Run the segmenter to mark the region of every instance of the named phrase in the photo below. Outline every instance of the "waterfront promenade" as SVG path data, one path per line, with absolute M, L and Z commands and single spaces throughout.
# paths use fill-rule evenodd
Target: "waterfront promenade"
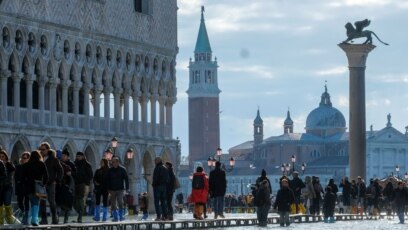
M 71 222 L 76 219 L 72 215 L 70 224 L 48 225 L 43 225 L 35 227 L 31 226 L 13 225 L 5 225 L 0 229 L 71 229 L 86 230 L 88 229 L 97 230 L 101 229 L 106 230 L 123 230 L 127 229 L 131 230 L 146 229 L 223 229 L 230 228 L 234 230 L 246 230 L 261 229 L 257 225 L 256 214 L 227 214 L 225 219 L 221 219 L 213 220 L 211 215 L 206 220 L 194 220 L 191 213 L 186 213 L 182 214 L 175 214 L 175 221 L 153 221 L 154 215 L 147 221 L 140 221 L 141 216 L 127 216 L 127 220 L 120 222 L 94 222 L 88 215 L 82 224 Z M 323 223 L 322 217 L 314 217 L 306 215 L 298 215 L 290 216 L 293 222 L 289 228 L 308 229 L 348 229 L 353 228 L 353 230 L 374 228 L 377 229 L 407 229 L 408 227 L 406 224 L 398 224 L 398 218 L 387 219 L 383 214 L 376 219 L 369 219 L 364 216 L 356 215 L 336 215 L 336 222 L 332 224 Z M 270 213 L 268 217 L 268 228 L 281 228 L 278 223 L 278 215 L 275 213 Z

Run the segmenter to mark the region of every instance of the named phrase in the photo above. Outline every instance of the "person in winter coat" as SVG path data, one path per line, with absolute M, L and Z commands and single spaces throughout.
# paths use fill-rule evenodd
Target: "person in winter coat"
M 341 182 L 339 186 L 341 189 L 342 187 L 342 199 L 343 205 L 345 208 L 345 213 L 350 213 L 351 199 L 351 184 L 348 179 L 348 177 L 344 177 Z
M 175 188 L 174 186 L 176 177 L 173 170 L 173 166 L 171 162 L 166 162 L 165 165 L 168 170 L 169 174 L 169 178 L 166 189 L 166 194 L 167 212 L 168 212 L 167 219 L 169 220 L 173 220 L 173 208 L 172 204 L 174 192 L 175 192 Z
M 394 191 L 393 196 L 394 204 L 395 202 L 396 212 L 398 217 L 401 224 L 405 223 L 404 222 L 404 212 L 405 206 L 408 200 L 408 191 L 405 185 L 402 181 L 400 181 L 398 182 L 398 186 Z
M 96 221 L 100 221 L 100 210 L 101 198 L 102 196 L 103 212 L 102 221 L 107 221 L 108 215 L 108 195 L 109 195 L 107 187 L 107 180 L 105 180 L 107 172 L 108 172 L 109 168 L 109 163 L 107 159 L 103 158 L 100 162 L 100 167 L 95 171 L 93 179 L 95 198 L 95 207 L 93 220 Z
M 316 196 L 313 186 L 311 177 L 310 176 L 306 176 L 305 179 L 305 189 L 303 190 L 303 194 L 302 194 L 305 200 L 305 204 L 304 205 L 308 213 L 309 214 L 313 213 L 313 200 Z
M 331 192 L 335 195 L 336 201 L 337 199 L 338 188 L 337 186 L 334 182 L 334 179 L 330 179 L 329 182 L 326 187 L 325 191 L 327 191 L 328 186 L 329 187 L 331 188 Z
M 6 220 L 7 224 L 12 224 L 15 222 L 15 218 L 13 215 L 13 210 L 11 204 L 12 197 L 13 191 L 13 178 L 15 170 L 15 167 L 12 162 L 9 161 L 9 158 L 6 151 L 1 149 L 0 154 L 0 160 L 4 162 L 7 172 L 7 177 L 3 180 L 2 184 L 2 188 L 0 196 L 0 225 L 4 225 L 4 219 Z
M 40 198 L 36 196 L 35 192 L 36 180 L 45 185 L 48 180 L 48 174 L 47 169 L 41 155 L 39 151 L 32 151 L 30 155 L 30 159 L 27 163 L 23 165 L 23 170 L 22 177 L 24 182 L 26 195 L 27 193 L 30 199 L 31 209 L 31 223 L 34 227 L 39 225 L 38 217 L 39 211 L 39 204 Z
M 322 187 L 320 183 L 319 177 L 312 177 L 312 182 L 315 194 L 316 195 L 313 201 L 313 210 L 312 214 L 315 215 L 320 215 L 320 202 L 322 199 L 322 194 L 324 194 L 323 188 Z
M 393 217 L 393 210 L 392 206 L 393 198 L 394 189 L 393 185 L 391 181 L 389 181 L 386 185 L 385 189 L 383 190 L 383 194 L 385 198 L 385 205 L 387 217 L 389 219 L 392 215 Z
M 67 164 L 65 164 L 61 159 L 61 165 L 63 169 L 64 175 L 60 185 L 58 186 L 57 187 L 57 194 L 56 194 L 58 199 L 56 200 L 61 210 L 61 214 L 63 214 L 64 218 L 63 222 L 66 224 L 68 221 L 69 215 L 71 210 L 73 206 L 74 198 L 75 183 L 73 178 L 72 175 L 72 168 Z
M 194 217 L 197 219 L 202 220 L 204 219 L 203 215 L 204 211 L 204 205 L 207 203 L 209 190 L 209 183 L 208 179 L 201 166 L 196 167 L 196 173 L 193 174 L 192 183 L 192 189 L 191 200 L 194 204 Z
M 302 180 L 298 177 L 298 172 L 296 171 L 295 170 L 292 174 L 293 179 L 289 181 L 289 185 L 292 191 L 294 192 L 295 200 L 296 213 L 299 213 L 299 208 L 298 206 L 300 202 L 301 190 L 301 189 L 305 187 L 305 185 Z
M 264 180 L 259 183 L 254 199 L 255 206 L 257 206 L 257 212 L 258 225 L 263 227 L 267 226 L 267 218 L 269 210 L 271 206 L 270 193 L 269 188 L 269 184 L 267 180 Z
M 268 180 L 267 181 L 269 184 L 268 189 L 269 187 L 270 193 L 271 195 L 272 193 L 272 189 L 270 181 L 267 177 L 266 175 L 266 171 L 263 169 L 262 168 L 261 175 L 261 176 L 257 178 L 256 183 L 257 184 L 258 184 L 264 180 Z
M 15 190 L 15 194 L 17 197 L 17 201 L 19 209 L 23 216 L 22 221 L 21 221 L 23 225 L 27 225 L 28 223 L 29 207 L 29 198 L 25 191 L 25 186 L 23 182 L 23 176 L 22 178 L 23 168 L 23 164 L 27 163 L 28 161 L 30 156 L 30 152 L 23 152 L 20 158 L 19 162 L 20 164 L 16 166 L 15 174 L 14 176 Z
M 156 213 L 156 221 L 162 220 L 166 220 L 167 218 L 167 185 L 169 178 L 169 174 L 168 170 L 164 165 L 161 157 L 156 157 L 155 160 L 155 165 L 156 165 L 153 172 L 153 180 L 152 184 L 154 196 L 154 202 Z
M 274 209 L 278 211 L 280 218 L 279 220 L 280 226 L 285 226 L 283 225 L 289 226 L 290 224 L 289 220 L 290 206 L 294 201 L 295 200 L 293 192 L 289 187 L 289 185 L 288 180 L 284 179 L 281 182 L 281 187 L 278 192 L 276 198 L 274 205 Z
M 63 175 L 63 170 L 59 160 L 57 159 L 55 150 L 51 149 L 49 142 L 42 142 L 39 149 L 42 155 L 45 164 L 47 168 L 48 176 L 48 180 L 46 185 L 47 195 L 47 201 L 48 201 L 52 218 L 52 224 L 58 224 L 58 217 L 56 201 L 56 186 L 61 182 Z M 47 215 L 47 209 L 46 200 L 40 200 L 40 213 L 41 219 L 40 224 L 48 224 Z
M 357 205 L 359 209 L 364 208 L 365 206 L 366 187 L 366 186 L 361 176 L 358 176 L 357 179 L 356 189 L 357 197 Z
M 127 172 L 125 168 L 119 165 L 119 157 L 113 157 L 111 161 L 112 167 L 109 168 L 106 174 L 105 180 L 107 181 L 107 188 L 109 192 L 110 196 L 110 201 L 113 218 L 113 222 L 120 221 L 124 221 L 124 206 L 123 202 L 124 192 L 129 190 L 129 182 Z
M 82 219 L 84 212 L 85 204 L 87 196 L 88 198 L 89 188 L 90 184 L 93 178 L 93 173 L 91 164 L 87 161 L 83 152 L 77 152 L 75 161 L 74 163 L 77 170 L 75 179 L 74 177 L 75 184 L 74 207 L 78 214 L 77 219 L 77 223 L 82 223 Z
M 216 219 L 219 217 L 224 218 L 223 209 L 224 211 L 224 198 L 226 191 L 227 184 L 226 175 L 225 171 L 221 169 L 221 164 L 218 160 L 215 165 L 215 169 L 210 172 L 209 181 L 209 189 L 210 197 L 211 197 L 213 201 L 214 219 Z
M 324 220 L 325 223 L 334 223 L 334 212 L 336 201 L 336 197 L 334 193 L 332 190 L 331 186 L 327 186 L 326 191 L 323 202 L 323 206 Z

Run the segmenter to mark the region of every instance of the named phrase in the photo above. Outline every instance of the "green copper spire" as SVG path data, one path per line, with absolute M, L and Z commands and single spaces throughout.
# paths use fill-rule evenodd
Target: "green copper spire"
M 207 32 L 204 19 L 204 6 L 202 6 L 201 11 L 201 21 L 200 25 L 197 39 L 194 53 L 212 53 L 211 48 Z

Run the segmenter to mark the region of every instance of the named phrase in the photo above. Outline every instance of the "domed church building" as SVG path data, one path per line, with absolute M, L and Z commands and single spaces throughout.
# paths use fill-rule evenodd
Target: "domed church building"
M 238 194 L 246 194 L 249 190 L 248 184 L 254 183 L 263 168 L 265 169 L 274 189 L 274 194 L 277 190 L 279 179 L 283 174 L 290 176 L 295 169 L 303 179 L 306 175 L 320 176 L 321 185 L 326 185 L 333 177 L 338 184 L 342 178 L 349 175 L 349 136 L 344 115 L 333 105 L 326 85 L 318 106 L 308 114 L 306 122 L 305 133 L 294 133 L 294 124 L 289 110 L 283 124 L 283 134 L 264 138 L 263 120 L 259 108 L 253 124 L 254 139 L 237 145 L 229 149 L 229 157 L 236 159 L 236 167 L 228 176 L 228 192 Z M 386 127 L 376 131 L 371 127 L 367 134 L 367 178 L 382 178 L 392 175 L 402 178 L 408 177 L 407 167 L 408 163 L 408 125 L 404 134 L 392 127 L 390 114 L 388 113 Z

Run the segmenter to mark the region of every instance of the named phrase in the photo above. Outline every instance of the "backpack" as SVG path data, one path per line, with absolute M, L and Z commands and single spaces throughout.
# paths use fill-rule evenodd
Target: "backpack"
M 192 184 L 192 188 L 195 189 L 204 189 L 204 175 L 196 175 L 198 176 L 193 176 Z

